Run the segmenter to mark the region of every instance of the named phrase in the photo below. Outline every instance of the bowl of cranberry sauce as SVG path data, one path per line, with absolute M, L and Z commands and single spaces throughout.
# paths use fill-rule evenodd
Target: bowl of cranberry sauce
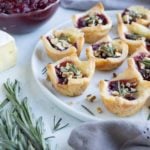
M 0 29 L 11 33 L 18 33 L 16 34 L 27 33 L 32 32 L 34 30 L 42 24 L 52 16 L 55 12 L 58 7 L 60 0 L 0 0 Z

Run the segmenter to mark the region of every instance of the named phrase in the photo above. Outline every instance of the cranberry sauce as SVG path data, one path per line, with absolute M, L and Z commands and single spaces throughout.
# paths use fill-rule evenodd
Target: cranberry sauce
M 150 50 L 150 39 L 146 39 L 145 41 L 146 43 L 146 47 L 149 52 Z
M 115 51 L 117 50 L 113 47 L 112 43 L 108 42 L 103 42 L 99 44 L 96 44 L 92 45 L 92 48 L 94 52 L 94 56 L 100 58 L 107 59 L 109 57 L 114 57 L 112 58 L 120 57 L 121 53 Z
M 26 13 L 34 11 L 41 9 L 47 8 L 46 7 L 50 4 L 56 2 L 56 0 L 0 0 L 0 13 L 10 14 L 21 13 Z
M 116 96 L 121 96 L 126 99 L 129 100 L 134 100 L 136 99 L 137 89 L 136 91 L 137 84 L 137 80 L 135 79 L 131 79 L 129 80 L 125 80 L 111 81 L 109 84 L 109 88 L 111 95 Z
M 138 56 L 134 57 L 134 60 L 136 64 L 138 69 L 142 76 L 144 80 L 150 81 L 150 55 L 145 53 L 140 53 Z
M 96 14 L 92 16 L 88 15 L 87 15 L 83 17 L 79 18 L 79 19 L 77 24 L 79 29 L 80 28 L 91 26 L 93 25 L 96 26 L 100 24 L 104 25 L 108 24 L 108 21 L 104 14 Z
M 126 24 L 131 24 L 132 22 L 136 22 L 138 18 L 139 19 L 145 19 L 148 17 L 144 14 L 137 13 L 131 10 L 127 9 L 126 8 L 122 14 L 123 22 Z

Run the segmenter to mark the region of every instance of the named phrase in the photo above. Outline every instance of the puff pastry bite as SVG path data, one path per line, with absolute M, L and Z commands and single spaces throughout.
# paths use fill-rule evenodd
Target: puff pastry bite
M 149 89 L 149 83 L 143 80 L 141 83 L 140 80 L 139 82 L 137 73 L 132 70 L 129 65 L 129 68 L 124 72 L 120 74 L 115 78 L 110 81 L 107 82 L 102 80 L 99 84 L 101 98 L 104 104 L 109 111 L 119 116 L 129 116 L 134 114 L 140 110 L 144 105 L 150 94 L 149 95 L 150 90 L 146 90 Z
M 139 25 L 135 27 L 135 24 L 137 23 L 133 23 L 129 26 L 131 27 L 126 26 L 119 18 L 118 16 L 118 30 L 119 36 L 122 40 L 128 44 L 129 48 L 129 55 L 133 54 L 141 45 L 144 45 L 149 51 L 150 45 L 150 34 L 149 29 L 146 28 L 146 27 Z
M 133 6 L 131 7 L 130 7 L 126 9 L 121 13 L 119 13 L 120 16 L 124 24 L 131 24 L 132 22 L 136 22 L 145 26 L 148 27 L 150 23 L 150 10 L 146 8 L 145 8 L 142 6 Z
M 53 34 L 49 36 L 42 36 L 41 38 L 45 48 L 48 55 L 52 60 L 56 61 L 60 59 L 66 57 L 64 56 L 69 56 L 75 54 L 77 54 L 79 56 L 81 51 L 84 44 L 84 34 L 81 30 L 74 28 L 65 28 L 67 29 L 62 29 L 53 31 Z
M 73 16 L 73 20 L 75 27 L 80 28 L 85 34 L 85 41 L 88 43 L 94 43 L 98 41 L 101 38 L 106 35 L 107 35 L 110 30 L 112 26 L 112 22 L 108 16 L 104 11 L 104 8 L 102 4 L 100 3 L 97 4 L 97 5 L 92 8 L 88 11 L 87 12 L 78 14 Z
M 121 40 L 116 40 L 118 39 L 113 40 L 109 37 L 111 36 L 106 36 L 91 46 L 88 47 L 86 51 L 87 58 L 93 56 L 95 58 L 96 68 L 99 70 L 111 70 L 116 68 L 119 67 L 126 58 L 128 55 L 128 45 L 124 42 Z
M 91 57 L 89 60 L 85 61 L 80 61 L 77 56 L 69 56 L 71 57 L 66 57 L 58 61 L 53 64 L 48 64 L 47 69 L 48 76 L 53 86 L 57 91 L 63 95 L 70 96 L 76 96 L 80 95 L 84 92 L 88 85 L 94 73 L 95 69 L 95 63 L 93 58 Z
M 128 64 L 132 69 L 135 73 L 136 72 L 139 77 L 140 80 L 150 81 L 150 53 L 143 47 L 141 47 L 138 51 L 131 56 L 131 58 L 129 58 L 128 63 Z

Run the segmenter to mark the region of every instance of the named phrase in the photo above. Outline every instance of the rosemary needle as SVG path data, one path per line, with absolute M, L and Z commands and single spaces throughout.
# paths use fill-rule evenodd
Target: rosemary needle
M 42 74 L 45 74 L 47 72 L 47 68 L 45 66 L 42 70 Z
M 96 115 L 90 110 L 88 109 L 90 108 L 85 107 L 87 106 L 81 105 L 87 112 L 94 116 Z
M 147 120 L 150 120 L 150 112 L 147 118 Z
M 66 125 L 61 125 L 62 119 L 63 118 L 59 118 L 56 122 L 56 116 L 54 116 L 53 121 L 53 131 L 57 131 L 67 127 L 68 125 L 69 127 L 69 123 L 65 124 Z

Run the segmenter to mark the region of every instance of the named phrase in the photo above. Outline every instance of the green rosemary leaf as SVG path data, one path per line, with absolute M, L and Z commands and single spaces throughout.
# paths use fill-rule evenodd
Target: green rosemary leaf
M 5 110 L 4 107 L 6 102 L 1 105 L 2 110 L 0 113 L 0 144 L 0 149 L 4 149 L 15 150 L 17 149 L 22 150 L 26 149 L 29 150 L 48 150 L 50 149 L 47 144 L 46 141 L 43 136 L 43 131 L 42 118 L 40 118 L 36 121 L 33 120 L 27 101 L 27 98 L 20 98 L 20 92 L 21 88 L 19 82 L 15 80 L 15 82 L 13 83 L 9 81 L 11 80 L 7 80 L 7 81 L 4 85 L 5 90 L 6 94 L 6 98 L 11 105 L 9 105 L 8 109 Z
M 59 118 L 57 122 L 56 120 L 56 116 L 54 116 L 53 121 L 53 131 L 55 131 L 55 132 L 62 129 L 66 128 L 68 125 L 69 127 L 69 123 L 65 124 L 66 125 L 61 125 L 62 119 L 63 118 Z
M 16 150 L 17 149 L 17 145 L 13 142 L 2 139 L 0 139 L 0 147 L 2 147 L 4 149 L 12 150 Z
M 52 139 L 50 138 L 55 138 L 55 136 L 49 136 L 51 137 L 46 137 L 45 140 Z
M 95 116 L 95 114 L 85 106 L 83 105 L 81 105 L 87 112 L 94 116 Z
M 147 118 L 147 120 L 150 120 L 150 112 Z
M 2 109 L 8 104 L 9 100 L 7 98 L 4 100 L 3 101 L 0 105 L 0 111 Z
M 58 131 L 67 127 L 68 125 L 69 127 L 69 123 L 65 124 L 65 125 L 61 127 L 56 129 L 55 131 Z

